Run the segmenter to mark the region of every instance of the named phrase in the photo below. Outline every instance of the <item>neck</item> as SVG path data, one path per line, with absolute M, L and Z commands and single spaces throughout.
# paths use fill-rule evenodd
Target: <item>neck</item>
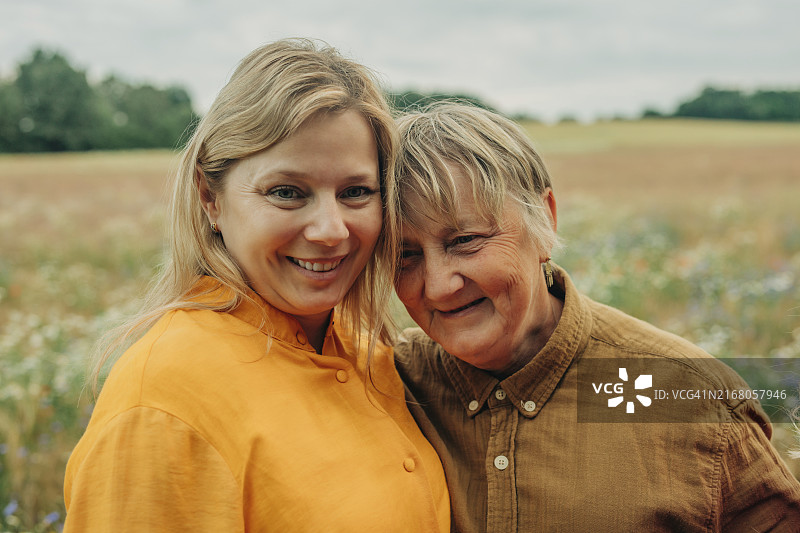
M 316 352 L 321 354 L 324 341 L 325 335 L 329 325 L 332 314 L 332 310 L 318 315 L 304 316 L 294 316 L 299 323 L 309 342 Z
M 549 340 L 556 328 L 560 319 L 563 308 L 564 302 L 548 292 L 545 306 L 542 310 L 544 314 L 542 322 L 533 330 L 529 331 L 525 339 L 519 344 L 509 365 L 501 370 L 489 372 L 498 380 L 502 380 L 517 372 L 525 366 L 542 350 Z

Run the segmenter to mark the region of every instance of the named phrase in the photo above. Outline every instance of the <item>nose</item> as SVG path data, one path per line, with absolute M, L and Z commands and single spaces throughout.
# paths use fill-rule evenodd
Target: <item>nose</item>
M 340 243 L 349 237 L 349 230 L 345 220 L 343 210 L 346 207 L 340 205 L 335 198 L 320 198 L 318 202 L 317 208 L 310 213 L 310 219 L 304 231 L 304 236 L 308 241 L 322 244 L 328 246 L 334 246 Z
M 445 257 L 443 253 L 441 256 L 426 257 L 424 268 L 424 294 L 426 299 L 433 303 L 445 301 L 464 287 L 465 283 L 464 278 L 458 271 L 452 257 Z

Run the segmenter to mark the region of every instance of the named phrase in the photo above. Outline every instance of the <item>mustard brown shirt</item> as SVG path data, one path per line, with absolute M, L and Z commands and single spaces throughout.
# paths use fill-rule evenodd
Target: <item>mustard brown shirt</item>
M 346 334 L 337 324 L 329 326 L 321 355 L 313 351 L 295 318 L 272 308 L 253 293 L 258 305 L 244 304 L 229 314 L 198 309 L 169 312 L 115 364 L 103 388 L 86 431 L 68 461 L 64 491 L 67 508 L 65 532 L 259 532 L 448 531 L 450 512 L 444 476 L 438 457 L 418 429 L 403 400 L 403 387 L 394 369 L 390 350 L 384 347 L 374 356 L 373 376 L 380 392 L 364 376 L 364 358 L 358 356 Z M 211 288 L 210 301 L 214 300 L 216 281 L 207 277 L 199 283 L 198 292 Z
M 411 412 L 441 457 L 450 490 L 454 531 L 466 533 L 683 531 L 690 532 L 742 531 L 800 532 L 800 486 L 770 444 L 771 425 L 757 401 L 695 401 L 691 421 L 655 423 L 588 423 L 578 420 L 578 362 L 588 358 L 643 360 L 661 362 L 688 388 L 735 389 L 746 385 L 733 371 L 708 370 L 702 363 L 711 357 L 689 343 L 579 294 L 566 273 L 556 268 L 553 292 L 565 301 L 561 319 L 548 343 L 525 367 L 501 381 L 447 353 L 419 329 L 405 330 L 396 349 L 396 364 L 405 384 Z

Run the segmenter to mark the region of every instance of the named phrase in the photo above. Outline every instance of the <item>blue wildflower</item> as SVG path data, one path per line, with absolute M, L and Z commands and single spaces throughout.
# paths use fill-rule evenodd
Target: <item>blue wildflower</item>
M 3 513 L 4 516 L 8 516 L 14 513 L 18 508 L 18 502 L 15 500 L 13 500 L 4 508 Z

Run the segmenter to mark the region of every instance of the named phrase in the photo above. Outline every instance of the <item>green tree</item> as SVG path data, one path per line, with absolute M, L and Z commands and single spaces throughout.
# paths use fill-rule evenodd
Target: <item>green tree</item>
M 737 90 L 723 89 L 718 89 L 711 87 L 705 87 L 697 98 L 679 105 L 675 115 L 686 117 L 744 119 L 748 118 L 746 102 L 741 92 Z
M 183 88 L 171 87 L 162 90 L 149 85 L 132 86 L 111 75 L 97 87 L 100 104 L 107 119 L 106 148 L 136 147 L 138 148 L 176 147 L 181 139 L 195 119 L 189 95 Z
M 61 54 L 37 49 L 29 61 L 21 64 L 14 84 L 22 98 L 20 118 L 18 122 L 19 134 L 16 151 L 45 151 L 88 150 L 96 144 L 101 122 L 101 116 L 95 102 L 93 91 L 87 81 L 85 72 L 73 69 Z
M 389 93 L 387 96 L 389 101 L 396 110 L 402 112 L 421 108 L 432 103 L 442 101 L 457 101 L 474 105 L 491 111 L 495 111 L 493 108 L 479 98 L 474 96 L 456 93 L 422 93 L 411 90 L 398 93 Z
M 800 91 L 785 91 L 761 90 L 755 92 L 750 98 L 750 103 L 754 117 L 758 120 L 783 121 L 800 121 Z
M 4 152 L 19 151 L 20 135 L 21 135 L 20 126 L 26 127 L 26 122 L 21 123 L 23 116 L 23 97 L 17 86 L 12 82 L 1 81 L 0 84 L 0 152 Z
M 90 85 L 84 72 L 73 68 L 62 54 L 36 49 L 29 58 L 18 66 L 18 73 L 14 79 L 0 82 L 0 152 L 30 152 L 105 149 L 153 148 L 175 148 L 195 122 L 190 97 L 184 89 L 177 87 L 159 89 L 148 84 L 133 86 L 113 76 L 94 86 Z
M 641 117 L 644 118 L 663 118 L 664 114 L 660 111 L 656 109 L 648 107 L 642 113 Z
M 760 90 L 749 94 L 736 90 L 707 87 L 702 90 L 700 95 L 689 101 L 682 103 L 675 112 L 675 116 L 721 119 L 753 120 L 768 121 L 800 121 L 800 91 L 788 91 Z

